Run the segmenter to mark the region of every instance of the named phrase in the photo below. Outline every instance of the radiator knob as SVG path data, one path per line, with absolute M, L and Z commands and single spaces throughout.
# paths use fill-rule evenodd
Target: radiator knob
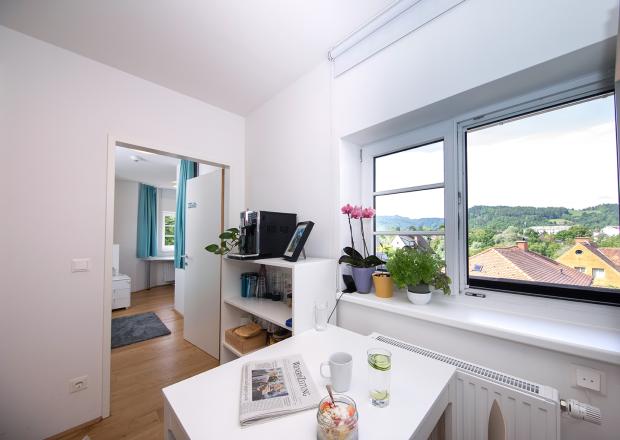
M 602 424 L 601 412 L 599 408 L 578 401 L 574 399 L 560 399 L 560 405 L 561 409 L 573 418 L 600 425 Z

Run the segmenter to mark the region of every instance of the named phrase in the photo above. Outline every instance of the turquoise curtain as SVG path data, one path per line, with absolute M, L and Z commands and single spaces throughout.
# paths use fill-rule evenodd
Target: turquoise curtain
M 186 181 L 197 176 L 197 163 L 186 160 L 181 160 L 177 185 L 176 215 L 175 226 L 175 258 L 174 260 L 176 268 L 184 269 L 184 262 L 182 257 L 185 253 L 185 229 L 186 207 Z
M 140 183 L 139 188 L 138 210 L 137 233 L 137 249 L 136 253 L 138 258 L 144 258 L 153 256 L 157 256 L 157 188 Z

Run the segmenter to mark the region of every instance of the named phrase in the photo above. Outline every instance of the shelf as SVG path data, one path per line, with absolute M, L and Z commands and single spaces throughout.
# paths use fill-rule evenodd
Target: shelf
M 247 298 L 237 296 L 224 298 L 224 303 L 228 304 L 232 306 L 247 312 L 257 317 L 264 319 L 284 328 L 292 331 L 291 327 L 286 326 L 286 321 L 292 317 L 292 309 L 287 306 L 283 301 L 273 301 L 269 299 Z
M 301 258 L 296 262 L 292 262 L 285 260 L 281 258 L 270 258 L 251 260 L 241 260 L 225 257 L 224 258 L 225 260 L 235 262 L 241 262 L 258 264 L 262 264 L 266 266 L 280 267 L 287 268 L 292 268 L 296 266 L 304 265 L 323 262 L 330 261 L 330 259 L 309 257 L 306 259 Z
M 239 351 L 231 345 L 226 342 L 223 342 L 222 345 L 227 349 L 238 357 L 241 357 L 249 354 L 259 350 L 266 347 L 267 346 L 260 347 L 250 351 L 243 353 Z

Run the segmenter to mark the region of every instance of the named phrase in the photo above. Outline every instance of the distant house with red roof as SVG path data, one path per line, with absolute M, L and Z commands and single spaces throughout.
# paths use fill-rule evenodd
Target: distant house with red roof
M 599 248 L 587 237 L 577 237 L 573 246 L 556 259 L 558 262 L 571 267 L 584 273 L 590 275 L 593 279 L 593 286 L 606 287 L 613 287 L 620 288 L 620 248 Z
M 490 248 L 469 258 L 469 276 L 500 279 L 518 280 L 578 286 L 591 286 L 593 277 L 585 273 L 539 254 L 529 251 L 527 241 L 518 241 L 515 246 Z

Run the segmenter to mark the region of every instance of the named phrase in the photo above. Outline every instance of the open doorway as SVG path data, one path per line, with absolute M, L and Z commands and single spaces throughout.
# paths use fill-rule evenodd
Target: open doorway
M 129 309 L 131 305 L 131 295 L 127 295 L 127 286 L 132 294 L 160 286 L 175 284 L 175 273 L 174 266 L 177 193 L 177 176 L 181 160 L 172 157 L 116 145 L 115 154 L 114 227 L 113 240 L 113 286 L 112 309 Z M 116 344 L 123 344 L 129 341 L 116 341 Z
M 129 435 L 132 426 L 146 422 L 158 434 L 163 431 L 163 421 L 161 388 L 219 365 L 220 259 L 204 260 L 212 256 L 202 249 L 220 233 L 224 225 L 228 170 L 226 166 L 171 154 L 131 143 L 110 139 L 108 146 L 108 193 L 106 227 L 106 269 L 104 306 L 103 377 L 103 418 L 111 415 L 81 434 L 101 434 L 114 430 L 115 435 Z M 112 319 L 121 319 L 126 331 L 119 341 L 113 333 Z M 124 292 L 115 292 L 116 283 L 128 290 L 129 298 L 123 296 Z M 179 216 L 185 220 L 185 234 L 179 234 Z M 185 248 L 178 252 L 179 237 L 184 237 Z M 200 319 L 205 309 L 210 319 Z M 146 232 L 140 230 L 140 223 L 146 227 Z M 185 309 L 188 302 L 193 314 Z M 119 426 L 129 431 L 120 433 Z

